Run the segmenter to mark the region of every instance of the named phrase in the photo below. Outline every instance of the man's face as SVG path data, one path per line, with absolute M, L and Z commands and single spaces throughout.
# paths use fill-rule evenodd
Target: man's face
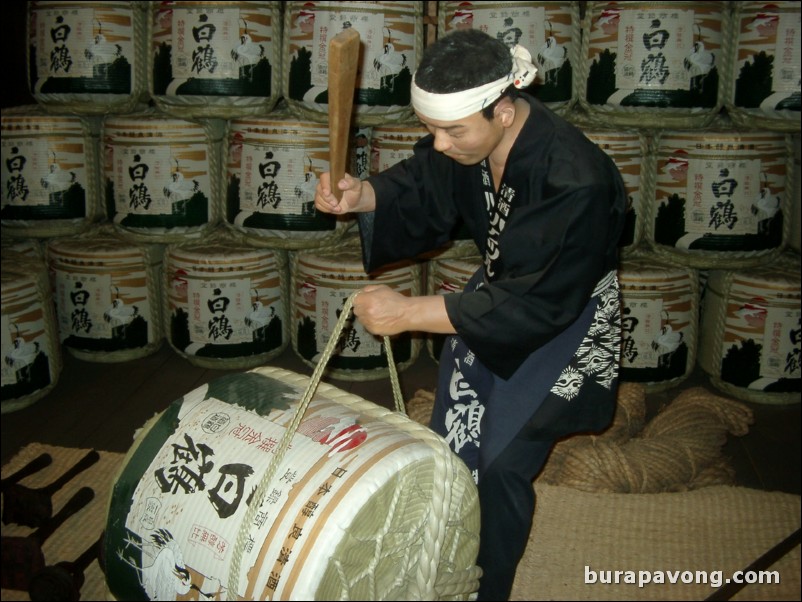
M 497 114 L 493 120 L 488 120 L 479 112 L 455 121 L 444 121 L 431 119 L 417 112 L 416 113 L 422 123 L 434 137 L 434 149 L 463 165 L 474 165 L 488 157 L 501 140 L 504 130 Z

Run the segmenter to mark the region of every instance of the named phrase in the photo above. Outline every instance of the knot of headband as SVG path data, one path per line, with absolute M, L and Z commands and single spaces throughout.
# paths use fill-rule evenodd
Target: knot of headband
M 452 121 L 466 117 L 481 110 L 499 98 L 511 84 L 520 89 L 526 88 L 534 81 L 537 70 L 531 59 L 531 55 L 527 49 L 517 44 L 510 50 L 513 61 L 512 70 L 506 75 L 492 82 L 470 89 L 458 92 L 441 94 L 424 91 L 416 85 L 414 75 L 411 87 L 411 97 L 413 108 L 422 115 L 435 120 Z

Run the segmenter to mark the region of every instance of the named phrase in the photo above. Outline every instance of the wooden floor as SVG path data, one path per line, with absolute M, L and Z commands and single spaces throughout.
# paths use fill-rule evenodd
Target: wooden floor
M 243 370 L 215 370 L 194 366 L 165 343 L 158 351 L 144 358 L 120 363 L 105 363 L 82 361 L 63 351 L 63 368 L 56 387 L 44 397 L 26 408 L 2 415 L 2 461 L 3 465 L 23 446 L 34 441 L 54 445 L 124 452 L 129 449 L 136 431 L 152 416 L 189 391 L 221 375 Z M 729 436 L 722 450 L 735 468 L 737 484 L 757 489 L 776 490 L 800 494 L 800 404 L 774 405 L 746 403 L 754 412 L 755 420 L 747 435 L 740 437 Z M 399 374 L 403 398 L 410 399 L 418 389 L 434 390 L 438 366 L 424 348 L 412 365 Z M 387 379 L 356 382 L 323 378 L 337 387 L 388 408 L 393 408 L 391 385 Z M 647 395 L 647 419 L 671 401 L 685 388 L 703 386 L 715 394 L 725 396 L 711 387 L 706 376 L 698 369 L 680 385 L 667 391 Z M 289 346 L 283 353 L 267 364 L 310 376 L 312 371 Z

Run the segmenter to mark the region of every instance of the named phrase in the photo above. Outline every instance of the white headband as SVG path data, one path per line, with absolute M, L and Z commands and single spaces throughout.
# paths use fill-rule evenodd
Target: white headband
M 523 89 L 533 82 L 537 73 L 537 69 L 531 60 L 531 54 L 523 46 L 517 45 L 510 50 L 513 60 L 512 72 L 499 79 L 475 88 L 453 93 L 432 93 L 423 90 L 416 85 L 414 75 L 411 87 L 411 99 L 413 107 L 417 112 L 426 117 L 437 120 L 452 121 L 466 117 L 481 110 L 499 98 L 511 83 L 518 89 Z

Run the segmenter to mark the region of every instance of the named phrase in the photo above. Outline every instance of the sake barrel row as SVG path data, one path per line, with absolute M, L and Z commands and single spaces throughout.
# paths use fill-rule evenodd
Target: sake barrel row
M 321 382 L 301 416 L 298 403 L 310 386 L 308 377 L 275 368 L 264 367 L 220 377 L 189 392 L 143 426 L 116 477 L 108 507 L 104 540 L 107 586 L 112 600 L 178 599 L 198 591 L 208 597 L 256 600 L 335 600 L 467 599 L 478 588 L 478 494 L 467 469 L 436 434 L 404 416 Z
M 655 159 L 646 184 L 647 203 L 646 238 L 654 252 L 666 260 L 695 268 L 732 268 L 753 266 L 769 262 L 783 251 L 790 235 L 791 195 L 793 183 L 793 154 L 790 136 L 776 132 L 738 131 L 716 128 L 707 130 L 664 131 L 654 137 Z
M 314 2 L 294 1 L 285 3 L 284 17 L 282 94 L 292 112 L 298 117 L 306 120 L 326 123 L 328 119 L 328 51 L 330 40 L 345 28 L 353 28 L 359 33 L 361 47 L 354 101 L 353 123 L 361 127 L 404 121 L 412 117 L 410 94 L 411 80 L 423 50 L 423 2 L 416 1 L 342 2 Z
M 169 318 L 168 341 L 175 351 L 194 365 L 210 368 L 246 368 L 263 364 L 281 354 L 289 344 L 289 277 L 285 252 L 254 248 L 225 231 L 217 230 L 203 240 L 170 245 L 165 252 L 164 267 L 165 316 Z
M 9 250 L 4 246 L 0 271 L 2 286 L 0 314 L 2 318 L 2 400 L 0 407 L 3 414 L 28 407 L 48 394 L 57 384 L 62 368 L 61 350 L 47 269 L 42 257 L 34 257 Z
M 119 231 L 134 241 L 149 243 L 170 243 L 201 236 L 219 223 L 222 211 L 221 198 L 222 143 L 226 123 L 220 120 L 190 120 L 176 118 L 151 110 L 134 115 L 108 116 L 103 123 L 104 166 L 107 212 L 110 220 Z
M 369 284 L 383 284 L 402 294 L 409 296 L 419 296 L 423 287 L 420 265 L 412 262 L 406 262 L 369 274 L 364 271 L 360 250 L 357 243 L 343 244 L 330 249 L 296 251 L 291 253 L 291 290 L 293 298 L 292 323 L 292 344 L 295 352 L 305 364 L 315 368 L 333 332 L 343 304 L 352 294 Z M 344 380 L 376 380 L 389 377 L 388 360 L 382 338 L 370 334 L 358 320 L 354 319 L 340 335 L 335 354 L 327 364 L 327 375 Z M 391 338 L 392 352 L 398 371 L 403 371 L 416 361 L 423 341 L 407 332 Z
M 745 128 L 773 129 L 781 131 L 800 132 L 800 63 L 802 59 L 800 17 L 801 11 L 799 2 L 780 1 L 771 3 L 742 1 L 734 3 L 734 64 L 733 83 L 725 104 L 728 113 L 736 124 Z
M 147 36 L 150 3 L 130 1 L 87 2 L 42 1 L 28 2 L 28 31 L 27 60 L 30 92 L 40 105 L 50 111 L 83 114 L 128 113 L 145 107 L 148 99 L 147 84 L 148 51 Z
M 700 330 L 699 364 L 710 377 L 711 385 L 729 395 L 750 402 L 770 404 L 788 404 L 800 402 L 802 391 L 802 375 L 800 367 L 800 339 L 802 331 L 802 295 L 800 291 L 800 260 L 798 255 L 786 254 L 768 266 L 732 270 L 710 270 L 707 281 Z
M 456 30 L 476 28 L 498 39 L 511 48 L 517 44 L 523 46 L 529 51 L 538 70 L 538 79 L 526 89 L 558 114 L 565 114 L 574 106 L 574 73 L 577 67 L 581 40 L 579 2 L 566 1 L 526 2 L 488 2 L 440 1 L 438 5 L 438 38 Z
M 98 362 L 121 362 L 144 357 L 153 353 L 162 346 L 164 335 L 161 306 L 161 267 L 163 246 L 139 244 L 123 240 L 107 225 L 81 235 L 50 240 L 47 245 L 47 255 L 56 307 L 60 340 L 70 354 L 82 360 Z
M 35 106 L 23 106 L 3 110 L 0 120 L 0 169 L 3 185 L 0 191 L 2 235 L 20 238 L 41 238 L 72 235 L 86 230 L 102 216 L 101 188 L 99 182 L 99 165 L 98 142 L 100 124 L 98 119 L 66 115 L 49 114 Z

